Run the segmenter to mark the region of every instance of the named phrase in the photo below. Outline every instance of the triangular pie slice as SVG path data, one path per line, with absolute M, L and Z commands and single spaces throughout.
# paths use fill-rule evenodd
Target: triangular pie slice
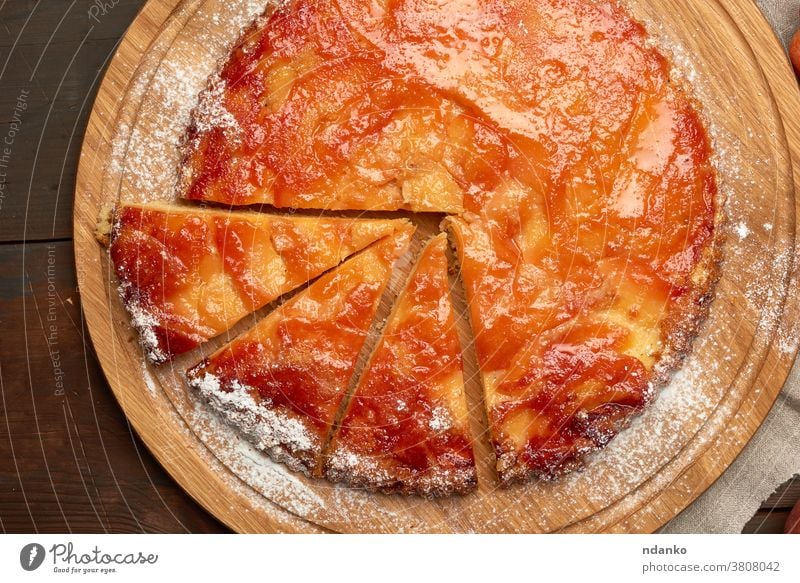
M 383 334 L 356 389 L 326 457 L 326 474 L 329 479 L 348 483 L 352 486 L 391 492 L 436 496 L 468 492 L 476 486 L 477 480 L 465 398 L 461 352 L 449 290 L 446 236 L 442 234 L 434 238 L 424 250 L 386 325 Z
M 376 243 L 317 280 L 236 339 L 187 372 L 190 384 L 233 425 L 275 460 L 285 463 L 291 468 L 311 474 L 318 469 L 323 447 L 354 372 L 358 358 L 397 258 L 407 249 L 414 228 L 409 226 L 392 236 Z
M 163 205 L 130 205 L 116 208 L 110 235 L 110 256 L 120 284 L 120 292 L 148 357 L 153 363 L 162 363 L 224 332 L 243 317 L 337 265 L 348 256 L 387 235 L 408 229 L 408 221 L 287 216 Z

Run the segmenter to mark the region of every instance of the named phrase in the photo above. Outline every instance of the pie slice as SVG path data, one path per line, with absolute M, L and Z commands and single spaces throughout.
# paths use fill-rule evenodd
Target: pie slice
M 365 220 L 334 218 L 280 216 L 250 212 L 235 212 L 153 204 L 149 205 L 123 205 L 117 208 L 110 234 L 110 254 L 120 285 L 120 292 L 148 357 L 153 363 L 162 363 L 225 331 L 242 318 L 338 264 L 346 257 L 387 235 L 409 230 L 405 220 Z
M 476 486 L 477 480 L 466 406 L 460 344 L 449 294 L 448 265 L 445 253 L 447 240 L 443 234 L 434 238 L 424 250 L 397 303 L 365 372 L 362 376 L 328 452 L 325 471 L 328 478 L 355 486 L 384 491 L 435 496 L 469 492 Z
M 603 447 L 654 399 L 654 389 L 688 350 L 706 309 L 716 270 L 716 248 L 713 243 L 716 186 L 710 160 L 709 143 L 698 116 L 685 96 L 668 88 L 644 100 L 631 121 L 618 155 L 603 162 L 608 165 L 598 169 L 593 161 L 581 161 L 574 172 L 582 178 L 563 185 L 563 190 L 541 192 L 510 180 L 489 193 L 481 210 L 447 219 L 457 247 L 469 307 L 500 479 L 505 483 L 536 477 L 551 478 L 581 466 L 586 455 Z
M 414 228 L 407 225 L 393 236 L 376 243 L 323 276 L 239 337 L 187 372 L 191 386 L 230 422 L 275 460 L 308 474 L 316 473 L 319 469 L 323 447 L 354 372 L 358 357 L 393 269 L 394 261 L 406 251 Z

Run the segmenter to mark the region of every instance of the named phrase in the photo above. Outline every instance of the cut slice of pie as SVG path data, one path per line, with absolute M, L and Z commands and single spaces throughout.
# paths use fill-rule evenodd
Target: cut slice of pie
M 396 260 L 406 251 L 414 228 L 407 226 L 394 235 L 376 243 L 323 276 L 250 329 L 187 373 L 190 384 L 231 423 L 274 459 L 287 464 L 291 468 L 311 474 L 319 469 L 323 447 L 354 372 L 357 360 Z
M 123 205 L 116 209 L 110 236 L 110 256 L 120 284 L 120 292 L 148 357 L 153 363 L 162 363 L 227 330 L 240 319 L 338 264 L 349 255 L 390 234 L 407 231 L 410 225 L 404 220 L 366 220 L 312 217 L 280 216 L 250 212 L 235 212 L 155 204 L 151 205 Z
M 365 372 L 362 376 L 328 452 L 325 471 L 328 479 L 370 489 L 434 496 L 468 492 L 476 486 L 477 480 L 464 391 L 461 352 L 449 290 L 446 236 L 442 234 L 434 238 L 424 250 L 397 303 Z

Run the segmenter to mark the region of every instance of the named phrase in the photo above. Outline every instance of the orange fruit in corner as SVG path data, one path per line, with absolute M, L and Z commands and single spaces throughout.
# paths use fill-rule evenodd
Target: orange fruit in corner
M 790 43 L 789 50 L 789 55 L 794 68 L 796 74 L 800 75 L 800 28 L 795 33 Z

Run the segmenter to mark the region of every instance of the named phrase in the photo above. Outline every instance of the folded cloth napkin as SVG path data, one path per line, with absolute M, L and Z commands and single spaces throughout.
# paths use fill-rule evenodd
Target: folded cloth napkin
M 800 473 L 800 363 L 796 363 L 774 407 L 752 440 L 721 478 L 681 514 L 665 526 L 662 532 L 671 533 L 739 533 L 756 512 L 761 504 L 775 489 L 794 475 Z M 787 45 L 794 31 L 800 24 L 800 0 L 757 0 L 761 9 L 783 43 Z

